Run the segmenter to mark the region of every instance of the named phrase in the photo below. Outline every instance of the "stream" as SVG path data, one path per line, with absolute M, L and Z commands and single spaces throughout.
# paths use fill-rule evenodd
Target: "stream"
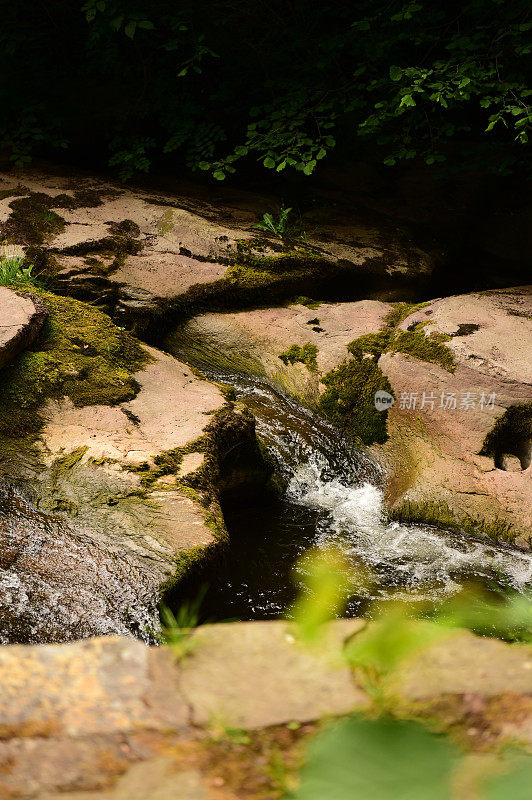
M 362 564 L 372 575 L 371 586 L 348 601 L 347 616 L 365 614 L 371 602 L 404 596 L 434 603 L 457 592 L 464 584 L 481 586 L 486 591 L 498 586 L 527 593 L 532 587 L 532 554 L 516 548 L 425 525 L 404 524 L 388 520 L 384 504 L 385 474 L 366 452 L 349 445 L 339 431 L 310 411 L 260 381 L 239 375 L 208 372 L 208 378 L 233 385 L 239 401 L 244 403 L 255 416 L 257 433 L 269 452 L 286 487 L 282 497 L 258 496 L 226 498 L 223 509 L 232 544 L 223 566 L 204 575 L 206 592 L 202 607 L 205 619 L 269 619 L 286 612 L 298 591 L 301 581 L 293 567 L 307 548 L 334 546 L 341 549 L 350 570 L 358 570 Z M 197 594 L 199 576 L 195 576 L 180 598 Z
M 185 349 L 186 338 L 180 334 L 173 338 L 175 355 L 201 369 L 209 379 L 234 386 L 238 401 L 246 405 L 255 417 L 257 435 L 269 452 L 282 493 L 238 486 L 222 495 L 222 507 L 231 542 L 225 553 L 193 570 L 165 600 L 172 608 L 197 599 L 202 586 L 206 587 L 200 614 L 200 621 L 269 619 L 288 613 L 303 578 L 294 567 L 308 548 L 338 547 L 344 555 L 348 578 L 363 568 L 372 576 L 363 589 L 348 600 L 347 615 L 371 614 L 371 602 L 407 596 L 433 605 L 471 583 L 489 591 L 499 588 L 528 593 L 532 588 L 532 554 L 524 550 L 425 525 L 401 524 L 387 519 L 384 498 L 387 476 L 364 449 L 357 448 L 323 418 L 257 378 L 244 376 L 230 366 L 214 368 Z M 24 488 L 0 483 L 0 644 L 60 641 L 110 634 L 133 635 L 151 643 L 159 627 L 156 592 L 162 577 L 157 561 L 132 547 L 125 550 L 105 527 L 95 536 L 75 517 L 51 514 L 37 507 Z

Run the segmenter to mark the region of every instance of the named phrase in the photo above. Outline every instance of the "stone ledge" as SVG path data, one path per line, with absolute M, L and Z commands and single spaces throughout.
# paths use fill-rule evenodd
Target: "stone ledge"
M 48 315 L 46 309 L 27 295 L 25 296 L 5 287 L 0 287 L 0 368 L 1 368 L 32 343 L 40 331 L 42 326 Z
M 345 641 L 365 626 L 363 619 L 338 620 L 330 624 L 326 639 L 317 651 L 307 650 L 296 640 L 289 622 L 273 621 L 213 624 L 200 627 L 193 633 L 191 653 L 177 662 L 168 648 L 148 647 L 133 639 L 105 637 L 57 645 L 11 645 L 0 648 L 0 730 L 2 738 L 71 737 L 117 734 L 143 730 L 175 731 L 214 724 L 254 729 L 296 721 L 304 723 L 365 708 L 370 701 L 340 657 Z M 399 672 L 393 686 L 399 700 L 408 703 L 450 695 L 458 697 L 470 693 L 488 697 L 502 696 L 510 692 L 515 696 L 532 697 L 532 648 L 477 636 L 467 631 L 458 631 L 424 651 Z

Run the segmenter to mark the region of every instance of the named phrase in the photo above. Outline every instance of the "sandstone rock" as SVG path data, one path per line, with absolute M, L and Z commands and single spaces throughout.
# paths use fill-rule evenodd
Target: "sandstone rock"
M 363 620 L 337 620 L 331 624 L 318 650 L 307 650 L 295 639 L 293 627 L 282 621 L 207 625 L 193 632 L 191 653 L 178 662 L 169 650 L 119 638 L 102 638 L 60 645 L 10 646 L 0 648 L 0 795 L 48 800 L 95 798 L 99 800 L 145 797 L 235 800 L 242 794 L 213 776 L 213 731 L 244 727 L 261 731 L 268 726 L 295 722 L 304 723 L 367 708 L 369 700 L 342 662 L 343 645 L 366 625 Z M 448 726 L 454 722 L 469 735 L 476 726 L 475 741 L 498 747 L 508 743 L 532 744 L 532 650 L 529 646 L 504 643 L 458 630 L 404 663 L 388 684 L 397 714 L 427 716 Z M 235 757 L 241 763 L 243 751 L 226 743 L 221 751 L 224 762 Z M 256 757 L 254 749 L 245 750 L 245 758 Z
M 133 400 L 113 406 L 96 405 L 77 407 L 68 399 L 50 401 L 42 411 L 44 425 L 35 446 L 0 454 L 0 467 L 5 485 L 0 488 L 0 562 L 3 567 L 0 578 L 0 614 L 3 641 L 61 641 L 90 635 L 134 632 L 148 639 L 158 627 L 156 607 L 161 587 L 179 572 L 189 552 L 216 546 L 218 541 L 205 518 L 209 512 L 183 492 L 174 479 L 171 485 L 140 485 L 144 472 L 132 471 L 141 464 L 153 467 L 153 458 L 200 438 L 213 413 L 225 403 L 217 387 L 193 376 L 187 366 L 151 348 L 152 362 L 134 376 L 140 389 Z
M 14 245 L 38 246 L 40 260 L 48 258 L 56 290 L 96 303 L 129 324 L 144 324 L 158 306 L 186 295 L 188 304 L 198 299 L 185 294 L 195 286 L 211 287 L 212 296 L 230 294 L 236 284 L 214 286 L 227 273 L 227 264 L 234 261 L 240 242 L 247 242 L 256 256 L 275 254 L 280 245 L 259 236 L 253 225 L 276 200 L 250 195 L 235 201 L 234 191 L 217 189 L 219 196 L 208 198 L 173 195 L 129 189 L 82 175 L 63 176 L 34 168 L 21 171 L 15 175 L 0 175 L 0 187 L 5 192 L 14 191 L 0 202 L 0 221 L 5 239 Z M 351 276 L 360 286 L 360 292 L 371 296 L 382 291 L 393 297 L 400 295 L 405 286 L 418 290 L 433 270 L 432 258 L 411 243 L 384 218 L 373 226 L 339 214 L 318 222 L 309 218 L 308 246 L 328 270 L 327 275 Z M 54 228 L 39 227 L 31 208 L 24 205 L 28 199 L 37 198 L 42 207 L 59 215 L 60 219 Z M 283 296 L 305 293 L 309 275 L 302 256 L 300 272 L 287 277 Z M 283 275 L 272 277 L 278 287 L 282 287 Z
M 438 333 L 452 337 L 445 343 L 456 364 L 454 374 L 441 366 L 398 352 L 384 352 L 377 363 L 393 387 L 397 399 L 388 416 L 388 443 L 373 448 L 374 456 L 386 466 L 390 479 L 387 491 L 389 504 L 420 521 L 436 521 L 440 503 L 451 520 L 469 520 L 471 529 L 482 535 L 484 529 L 505 536 L 504 525 L 513 526 L 513 533 L 526 543 L 532 525 L 530 439 L 516 440 L 511 463 L 493 455 L 479 455 L 486 437 L 505 410 L 515 405 L 532 403 L 532 376 L 530 354 L 532 338 L 532 290 L 528 287 L 448 297 L 414 308 L 398 326 L 399 331 L 413 330 L 421 322 L 425 334 Z M 373 301 L 351 303 L 323 304 L 312 310 L 299 306 L 234 313 L 204 314 L 190 321 L 167 341 L 170 348 L 180 350 L 216 371 L 255 373 L 282 390 L 315 405 L 321 391 L 320 378 L 348 355 L 345 345 L 362 335 L 380 330 L 392 305 Z M 302 363 L 284 365 L 278 357 L 292 344 L 303 346 L 307 341 L 317 346 L 317 372 L 310 372 Z M 472 524 L 484 520 L 488 527 Z
M 467 631 L 460 631 L 434 644 L 399 671 L 394 686 L 403 699 L 415 700 L 449 694 L 460 695 L 469 692 L 487 696 L 499 696 L 509 692 L 518 695 L 528 696 L 532 694 L 532 647 L 516 645 L 511 647 L 499 640 L 477 636 Z
M 151 651 L 139 642 L 124 639 L 104 637 L 71 644 L 32 646 L 14 645 L 0 648 L 0 669 L 2 688 L 0 703 L 0 728 L 3 738 L 62 737 L 80 737 L 104 734 L 121 734 L 143 728 L 180 728 L 187 723 L 187 708 L 178 690 L 175 671 L 168 662 L 168 654 L 160 651 L 154 663 Z
M 0 368 L 24 349 L 30 345 L 38 334 L 47 316 L 46 310 L 32 299 L 4 287 L 0 287 Z
M 521 472 L 522 468 L 521 461 L 517 456 L 506 453 L 502 455 L 500 463 L 500 469 L 510 472 Z
M 306 721 L 318 718 L 325 714 L 343 714 L 367 704 L 365 694 L 356 688 L 347 669 L 343 666 L 306 650 L 295 638 L 290 626 L 286 622 L 260 622 L 204 626 L 194 633 L 194 651 L 183 663 L 180 685 L 191 707 L 192 719 L 197 724 L 221 723 L 225 725 L 250 728 L 286 723 L 293 720 Z M 332 644 L 339 650 L 346 638 L 360 628 L 361 620 L 346 620 L 335 624 L 331 632 Z
M 210 795 L 200 773 L 196 770 L 179 770 L 178 766 L 175 761 L 167 757 L 159 757 L 134 765 L 122 776 L 118 780 L 113 788 L 101 791 L 61 792 L 42 796 L 42 800 L 144 800 L 148 797 L 152 800 L 209 800 Z
M 531 506 L 532 474 L 528 461 L 520 471 L 504 471 L 493 457 L 479 456 L 485 437 L 508 407 L 532 402 L 532 366 L 530 360 L 530 345 L 532 341 L 532 289 L 526 288 L 485 292 L 437 300 L 406 318 L 401 325 L 404 330 L 419 320 L 430 320 L 428 330 L 453 336 L 446 344 L 453 353 L 456 364 L 454 375 L 436 365 L 399 354 L 385 354 L 378 363 L 389 378 L 398 399 L 389 416 L 389 442 L 382 448 L 393 475 L 401 476 L 391 487 L 390 497 L 396 504 L 408 500 L 419 504 L 443 501 L 459 517 L 465 514 L 478 519 L 501 520 L 513 526 L 525 542 L 532 526 Z M 417 393 L 417 408 L 401 408 L 400 397 Z M 442 392 L 445 398 L 454 395 L 457 400 L 457 408 L 440 408 Z M 420 409 L 423 393 L 435 393 L 434 410 L 429 403 Z M 459 335 L 460 326 L 473 324 L 479 327 L 466 335 Z
M 310 309 L 303 305 L 296 305 L 229 313 L 208 313 L 196 317 L 167 338 L 166 347 L 172 352 L 179 352 L 191 359 L 199 358 L 198 364 L 222 371 L 263 375 L 273 384 L 311 401 L 315 400 L 319 392 L 318 376 L 333 368 L 347 356 L 347 343 L 366 333 L 376 332 L 382 327 L 386 314 L 393 308 L 389 304 L 371 300 L 364 300 L 354 303 L 320 303 L 318 308 Z M 287 365 L 278 357 L 293 344 L 302 345 L 309 342 L 318 348 L 317 357 L 318 373 L 313 374 L 301 364 Z

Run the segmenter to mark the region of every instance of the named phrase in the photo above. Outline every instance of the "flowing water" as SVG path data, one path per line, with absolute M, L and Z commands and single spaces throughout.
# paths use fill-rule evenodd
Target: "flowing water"
M 150 568 L 139 558 L 102 533 L 84 530 L 82 525 L 56 514 L 48 514 L 37 507 L 27 492 L 5 483 L 0 483 L 0 644 L 56 642 L 99 635 L 135 635 L 149 642 L 158 626 L 157 601 L 157 586 L 161 576 L 150 574 Z
M 232 544 L 223 563 L 205 569 L 205 575 L 193 575 L 174 600 L 197 596 L 198 581 L 205 580 L 209 587 L 202 611 L 208 619 L 267 619 L 285 612 L 297 593 L 300 580 L 293 567 L 308 548 L 335 545 L 345 553 L 348 573 L 356 571 L 362 563 L 374 576 L 368 588 L 349 600 L 348 615 L 364 614 L 372 600 L 405 594 L 434 602 L 456 592 L 463 582 L 498 583 L 526 593 L 532 589 L 532 553 L 432 527 L 387 521 L 383 501 L 386 476 L 365 451 L 350 446 L 344 437 L 324 420 L 261 381 L 238 375 L 209 373 L 210 378 L 232 384 L 257 421 L 257 433 L 270 452 L 285 488 L 280 498 L 267 493 L 224 498 L 223 509 Z M 157 563 L 118 544 L 104 529 L 97 535 L 76 520 L 42 512 L 20 488 L 0 484 L 0 643 L 60 641 L 106 634 L 136 635 L 149 642 L 158 625 L 157 590 L 162 578 Z
M 278 499 L 250 497 L 249 502 L 227 500 L 223 508 L 231 538 L 231 549 L 226 562 L 215 577 L 210 576 L 210 586 L 206 600 L 206 614 L 216 619 L 233 618 L 248 619 L 273 617 L 286 610 L 297 592 L 299 581 L 293 565 L 307 548 L 334 545 L 342 550 L 353 572 L 363 565 L 371 571 L 373 578 L 369 589 L 349 600 L 348 615 L 363 614 L 371 601 L 404 595 L 424 600 L 437 601 L 458 591 L 464 583 L 497 584 L 524 592 L 532 589 L 532 554 L 507 546 L 426 525 L 404 524 L 387 520 L 383 489 L 387 476 L 364 451 L 350 447 L 338 431 L 317 416 L 258 380 L 232 375 L 209 374 L 213 378 L 234 385 L 239 400 L 247 405 L 256 418 L 258 434 L 275 460 L 286 487 L 283 497 Z

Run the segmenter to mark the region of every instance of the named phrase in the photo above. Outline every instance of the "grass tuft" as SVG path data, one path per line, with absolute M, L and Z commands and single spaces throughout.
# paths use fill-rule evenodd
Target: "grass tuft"
M 25 288 L 29 287 L 42 286 L 42 284 L 37 277 L 33 273 L 34 268 L 32 264 L 25 266 L 24 258 L 21 256 L 0 256 L 0 286 L 16 288 Z

